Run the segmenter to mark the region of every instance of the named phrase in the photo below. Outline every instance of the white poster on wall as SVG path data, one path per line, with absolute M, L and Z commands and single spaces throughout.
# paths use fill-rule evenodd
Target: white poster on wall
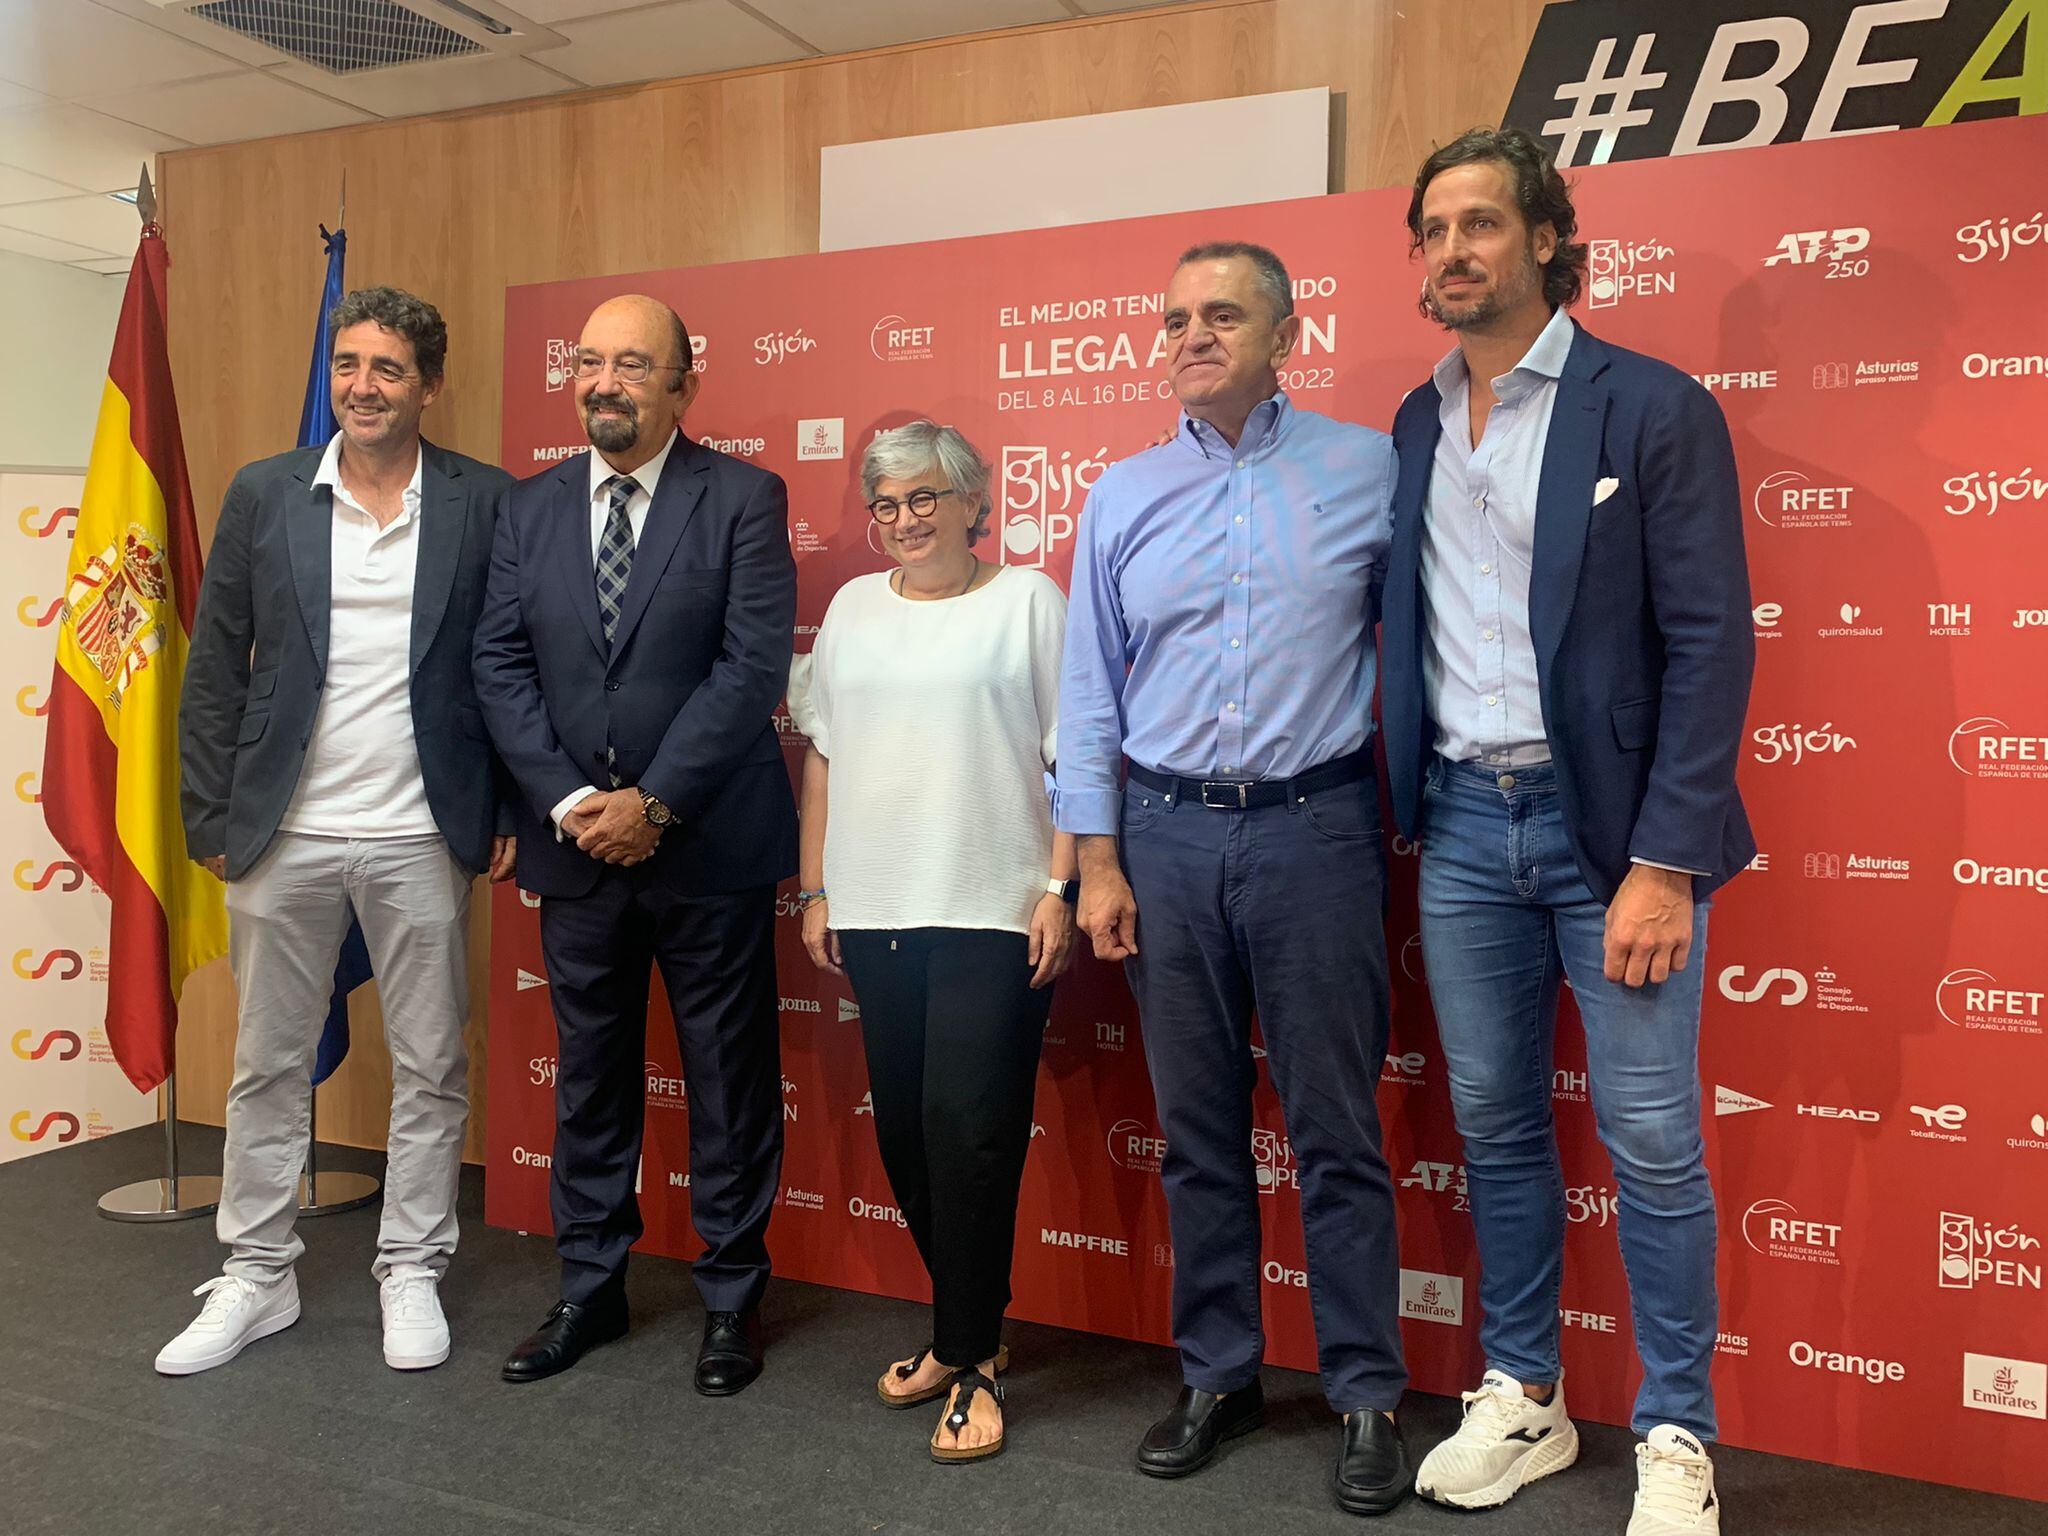
M 45 728 L 60 606 L 83 475 L 0 471 L 0 544 L 7 548 L 3 594 L 9 607 L 0 623 L 0 858 L 7 875 L 0 883 L 0 1162 L 154 1121 L 156 1096 L 137 1092 L 114 1062 L 104 1029 L 109 901 L 53 840 L 44 822 L 41 804 Z

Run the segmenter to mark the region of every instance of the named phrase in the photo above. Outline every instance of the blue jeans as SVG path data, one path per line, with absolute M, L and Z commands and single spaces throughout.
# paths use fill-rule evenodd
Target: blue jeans
M 1715 1202 L 1704 1160 L 1697 1056 L 1708 903 L 1697 903 L 1688 966 L 1665 982 L 1632 989 L 1603 976 L 1605 907 L 1591 893 L 1571 856 L 1551 765 L 1501 771 L 1437 759 L 1425 785 L 1420 886 L 1423 952 L 1466 1161 L 1468 1188 L 1481 1262 L 1482 1344 L 1489 1365 L 1527 1383 L 1560 1379 L 1558 1308 L 1567 1210 L 1551 1108 L 1554 1021 L 1560 979 L 1569 979 L 1584 1023 L 1592 1107 L 1619 1186 L 1617 1224 L 1644 1377 L 1631 1423 L 1638 1435 L 1667 1422 L 1710 1442 L 1717 1432 L 1709 1377 L 1717 1331 Z

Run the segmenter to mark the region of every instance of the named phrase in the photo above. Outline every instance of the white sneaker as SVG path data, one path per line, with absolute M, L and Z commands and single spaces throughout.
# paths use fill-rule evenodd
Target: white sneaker
M 1579 1452 L 1578 1433 L 1566 1414 L 1562 1382 L 1555 1385 L 1550 1403 L 1541 1405 L 1526 1395 L 1521 1384 L 1500 1371 L 1487 1371 L 1477 1391 L 1463 1393 L 1463 1419 L 1456 1433 L 1430 1450 L 1417 1472 L 1416 1493 L 1432 1501 L 1462 1509 L 1486 1509 L 1505 1503 L 1526 1484 L 1572 1466 Z
M 295 1273 L 288 1269 L 281 1281 L 260 1284 L 228 1273 L 214 1277 L 192 1292 L 207 1298 L 197 1319 L 160 1351 L 153 1364 L 159 1373 L 175 1376 L 198 1373 L 231 1361 L 247 1344 L 285 1329 L 299 1320 L 301 1309 Z
M 405 1265 L 394 1268 L 381 1282 L 379 1296 L 383 1319 L 383 1352 L 386 1365 L 399 1370 L 427 1369 L 443 1363 L 450 1354 L 450 1333 L 438 1297 L 438 1274 L 422 1265 Z
M 1692 1536 L 1720 1531 L 1720 1508 L 1715 1489 L 1712 1465 L 1699 1441 L 1689 1433 L 1672 1425 L 1659 1425 L 1650 1434 L 1646 1443 L 1637 1445 L 1638 1487 L 1626 1536 Z

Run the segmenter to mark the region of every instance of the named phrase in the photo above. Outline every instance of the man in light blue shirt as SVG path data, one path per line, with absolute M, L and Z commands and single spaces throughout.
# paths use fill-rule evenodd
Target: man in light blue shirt
M 1413 1480 L 1392 1414 L 1406 1383 L 1398 1323 L 1398 1265 L 1392 1191 L 1374 1098 L 1388 1037 L 1388 968 L 1382 921 L 1385 867 L 1370 739 L 1377 588 L 1388 551 L 1394 455 L 1387 435 L 1299 410 L 1278 387 L 1278 372 L 1300 335 L 1284 265 L 1269 250 L 1232 242 L 1187 251 L 1165 292 L 1169 377 L 1183 412 L 1172 440 L 1106 470 L 1092 491 L 1079 530 L 1062 682 L 1057 827 L 1080 836 L 1080 923 L 1101 959 L 1123 960 L 1135 996 L 1166 1147 L 1162 1170 L 1174 1242 L 1173 1322 L 1186 1385 L 1136 1453 L 1141 1471 L 1168 1478 L 1197 1470 L 1224 1439 L 1253 1429 L 1261 1418 L 1261 1222 L 1253 1143 L 1251 1019 L 1256 1008 L 1300 1183 L 1308 1276 L 1324 1395 L 1344 1420 L 1335 1491 L 1345 1509 L 1375 1515 L 1398 1504 Z

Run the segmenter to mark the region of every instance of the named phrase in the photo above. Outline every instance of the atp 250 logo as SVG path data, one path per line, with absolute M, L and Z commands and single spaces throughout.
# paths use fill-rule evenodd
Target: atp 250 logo
M 47 951 L 38 957 L 33 949 L 23 948 L 15 952 L 12 959 L 12 969 L 15 975 L 23 980 L 40 981 L 47 978 L 62 981 L 74 980 L 85 973 L 84 958 L 76 952 L 66 949 L 55 949 Z

